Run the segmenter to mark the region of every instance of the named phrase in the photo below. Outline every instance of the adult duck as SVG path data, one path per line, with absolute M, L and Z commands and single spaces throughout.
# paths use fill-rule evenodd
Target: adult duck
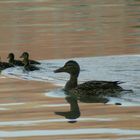
M 30 62 L 28 58 L 28 55 L 25 53 L 23 53 L 22 56 L 19 57 L 23 58 L 24 69 L 27 71 L 32 71 L 39 70 L 39 68 L 35 66 L 30 64 Z
M 88 98 L 89 100 L 89 97 L 94 97 L 96 102 L 100 102 L 100 99 L 103 100 L 102 102 L 106 102 L 106 99 L 104 100 L 105 95 L 106 96 L 111 96 L 115 97 L 119 96 L 119 93 L 124 90 L 123 88 L 118 85 L 122 83 L 123 82 L 115 81 L 88 81 L 84 83 L 78 85 L 78 77 L 80 72 L 80 68 L 79 64 L 75 61 L 73 60 L 69 60 L 71 61 L 66 62 L 64 66 L 54 71 L 56 73 L 65 72 L 69 74 L 70 74 L 70 78 L 66 84 L 64 88 L 64 90 L 71 94 L 72 95 L 74 95 L 81 99 Z M 97 97 L 99 98 L 96 98 Z
M 19 60 L 15 60 L 15 57 L 13 53 L 9 53 L 8 57 L 6 57 L 10 60 L 9 61 L 8 60 L 9 64 L 17 66 L 24 66 L 23 62 Z
M 41 63 L 39 62 L 34 60 L 30 60 L 29 57 L 29 53 L 27 52 L 23 52 L 21 56 L 21 58 L 26 58 L 24 57 L 28 58 L 29 63 L 31 64 L 35 64 L 36 65 Z M 24 60 L 23 59 L 23 61 L 24 61 Z

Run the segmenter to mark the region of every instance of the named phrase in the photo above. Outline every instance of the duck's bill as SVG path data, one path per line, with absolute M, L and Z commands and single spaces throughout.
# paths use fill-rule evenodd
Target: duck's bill
M 55 70 L 54 69 L 54 73 L 57 73 L 64 72 L 64 67 L 60 67 L 62 68 L 59 68 Z

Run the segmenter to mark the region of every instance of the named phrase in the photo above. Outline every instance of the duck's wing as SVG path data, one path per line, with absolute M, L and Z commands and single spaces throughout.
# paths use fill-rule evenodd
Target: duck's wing
M 100 89 L 112 88 L 121 87 L 118 85 L 122 83 L 123 82 L 115 81 L 90 81 L 86 82 L 77 86 L 79 87 L 77 88 L 89 90 L 90 89 L 97 89 L 100 88 L 98 89 L 102 88 Z
M 118 92 L 120 92 L 124 89 L 118 85 L 120 83 L 117 81 L 112 81 L 114 82 L 106 81 L 88 81 L 90 82 L 86 82 L 77 86 L 74 90 L 75 94 L 77 92 L 81 97 L 81 95 L 84 96 L 82 95 L 91 96 L 100 96 L 100 97 L 108 95 L 109 96 L 118 96 Z

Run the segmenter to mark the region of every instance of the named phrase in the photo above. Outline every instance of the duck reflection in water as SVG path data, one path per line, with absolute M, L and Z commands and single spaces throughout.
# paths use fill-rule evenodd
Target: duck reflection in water
M 67 119 L 71 119 L 67 122 L 71 123 L 74 123 L 78 121 L 76 119 L 80 117 L 80 110 L 78 104 L 77 98 L 76 98 L 72 96 L 68 96 L 65 98 L 68 103 L 70 104 L 70 111 L 64 112 L 55 112 L 55 114 L 63 116 Z
M 80 117 L 81 113 L 80 114 L 80 109 L 78 103 L 78 98 L 75 96 L 70 95 L 68 92 L 65 94 L 69 95 L 64 99 L 70 104 L 70 111 L 64 112 L 55 112 L 56 115 L 64 116 L 67 120 L 68 119 L 70 120 L 67 122 L 72 123 L 76 123 L 77 121 L 76 119 Z M 81 102 L 92 103 L 104 103 L 108 102 L 108 99 L 99 97 L 95 97 L 93 98 L 84 98 L 80 100 Z

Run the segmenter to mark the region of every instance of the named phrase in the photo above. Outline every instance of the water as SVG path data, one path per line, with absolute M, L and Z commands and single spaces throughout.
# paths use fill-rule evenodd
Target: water
M 1 55 L 2 59 L 5 59 L 9 52 L 14 52 L 17 58 L 24 51 L 30 52 L 34 58 L 40 59 L 53 58 L 60 58 L 73 57 L 86 56 L 101 55 L 120 54 L 137 53 L 140 51 L 139 44 L 140 44 L 139 39 L 140 35 L 139 30 L 139 1 L 133 0 L 122 1 L 122 0 L 113 1 L 108 0 L 104 1 L 104 0 L 99 1 L 95 0 L 94 1 L 74 0 L 69 1 L 61 0 L 61 2 L 56 0 L 1 0 L 0 3 L 0 18 L 1 16 L 0 27 L 1 32 L 0 35 L 0 47 Z
M 0 136 L 5 138 L 12 137 L 21 137 L 38 136 L 52 136 L 59 135 L 57 136 L 62 135 L 72 135 L 89 134 L 108 134 L 125 135 L 130 135 L 128 136 L 134 135 L 138 135 L 140 134 L 140 130 L 133 130 L 125 129 L 105 128 L 88 128 L 86 129 L 71 129 L 67 130 L 69 129 L 55 130 L 33 130 L 17 131 L 13 131 L 15 132 L 9 131 L 0 131 Z
M 0 122 L 0 126 L 34 126 L 39 124 L 48 123 L 58 123 L 67 122 L 69 120 L 68 119 L 49 119 L 47 120 L 31 120 L 25 121 L 27 120 L 21 121 L 12 121 Z M 86 122 L 90 121 L 101 122 L 109 122 L 118 120 L 120 119 L 114 118 L 81 118 L 83 117 L 76 119 L 72 119 L 70 120 L 70 118 L 69 121 L 78 120 L 76 121 L 80 122 Z
M 123 104 L 124 105 L 131 106 L 136 105 L 134 106 L 140 105 L 140 64 L 139 66 L 140 59 L 140 55 L 124 55 L 120 56 L 116 56 L 96 57 L 74 58 L 70 58 L 75 60 L 80 64 L 81 70 L 79 78 L 79 83 L 81 83 L 90 80 L 98 80 L 117 81 L 121 81 L 125 83 L 121 84 L 121 86 L 125 89 L 133 90 L 134 93 L 126 93 L 128 94 L 122 96 L 121 99 L 115 98 L 109 98 L 110 100 L 109 104 L 110 103 L 117 102 L 117 101 Z M 68 79 L 69 75 L 64 73 L 56 74 L 53 71 L 58 68 L 64 65 L 65 62 L 69 60 L 70 59 L 59 59 L 57 60 L 43 60 L 39 62 L 41 62 L 40 69 L 39 71 L 29 72 L 27 72 L 23 71 L 23 67 L 19 67 L 11 68 L 7 69 L 2 72 L 2 75 L 6 75 L 5 76 L 17 78 L 25 80 L 32 80 L 39 81 L 50 82 L 59 86 L 64 87 L 65 84 Z M 60 97 L 62 98 L 67 97 L 66 96 L 61 88 L 49 92 L 44 94 L 47 96 L 56 97 Z
M 96 138 L 96 134 L 101 136 L 100 140 L 109 140 L 108 136 L 115 140 L 138 140 L 140 139 L 137 120 L 139 118 L 139 109 L 135 110 L 135 108 L 127 108 L 127 112 L 120 107 L 116 106 L 112 108 L 120 118 L 125 118 L 126 123 L 120 122 L 113 124 L 113 121 L 109 122 L 114 126 L 109 128 L 103 122 L 98 126 L 96 121 L 100 120 L 102 118 L 94 119 L 95 115 L 93 111 L 90 115 L 91 109 L 96 109 L 96 105 L 89 104 L 79 105 L 81 109 L 82 115 L 88 114 L 89 119 L 82 116 L 73 121 L 81 121 L 73 125 L 66 122 L 70 120 L 63 117 L 62 119 L 57 118 L 53 120 L 53 115 L 49 112 L 62 111 L 66 107 L 68 112 L 70 104 L 58 103 L 66 97 L 62 89 L 69 76 L 66 74 L 54 74 L 53 71 L 64 64 L 68 59 L 54 60 L 47 60 L 47 59 L 70 58 L 76 57 L 129 54 L 136 54 L 140 52 L 140 40 L 139 11 L 140 7 L 139 0 L 92 0 L 88 1 L 82 0 L 69 0 L 71 1 L 62 0 L 0 0 L 0 55 L 3 61 L 7 61 L 7 56 L 9 52 L 13 52 L 18 60 L 23 51 L 28 51 L 33 59 L 40 59 L 42 64 L 40 67 L 40 71 L 25 73 L 22 68 L 18 67 L 3 71 L 3 75 L 24 80 L 29 80 L 49 82 L 59 86 L 59 88 L 50 92 L 42 93 L 41 99 L 38 92 L 37 97 L 35 92 L 33 95 L 28 86 L 26 92 L 20 90 L 25 89 L 27 85 L 25 85 L 11 81 L 3 76 L 1 88 L 1 97 L 0 97 L 2 104 L 0 104 L 1 119 L 0 123 L 6 126 L 2 127 L 1 125 L 0 139 L 7 139 L 7 137 L 13 137 L 14 140 L 17 137 L 27 137 L 34 136 L 33 139 L 40 139 L 41 136 L 46 136 L 57 135 L 56 139 L 80 139 L 80 135 L 85 136 L 85 139 L 93 139 L 92 136 Z M 132 94 L 127 94 L 121 98 L 110 98 L 110 102 L 107 104 L 112 104 L 116 102 L 121 102 L 123 106 L 140 106 L 139 82 L 140 78 L 139 69 L 140 55 L 128 56 L 124 56 L 97 57 L 75 58 L 81 64 L 81 73 L 79 79 L 79 83 L 89 80 L 119 80 L 127 83 L 120 85 L 127 89 L 133 89 L 134 93 Z M 107 114 L 104 110 L 110 110 L 111 106 L 107 106 L 97 107 L 98 112 L 95 111 L 99 116 L 100 112 L 104 112 L 109 119 L 115 114 Z M 60 138 L 58 137 L 64 133 L 71 136 L 63 136 Z M 99 128 L 88 128 L 90 124 L 94 127 L 101 127 Z M 41 123 L 46 124 L 46 127 L 41 127 Z M 118 129 L 118 124 L 125 129 Z M 84 129 L 77 129 L 77 126 L 80 127 L 84 126 Z M 16 89 L 17 86 L 23 87 L 19 89 Z M 52 126 L 53 130 L 48 131 Z M 118 113 L 118 108 L 122 110 Z M 104 114 L 100 116 L 104 119 Z M 138 118 L 133 118 L 136 114 Z M 126 121 L 130 116 L 130 121 Z M 50 123 L 50 127 L 48 127 L 48 122 Z M 130 123 L 135 126 L 128 125 Z M 118 134 L 119 138 L 115 138 Z M 129 139 L 126 135 L 130 135 Z M 58 121 L 59 123 L 59 131 L 58 128 Z M 4 81 L 9 81 L 5 83 Z M 13 87 L 12 89 L 8 87 Z

